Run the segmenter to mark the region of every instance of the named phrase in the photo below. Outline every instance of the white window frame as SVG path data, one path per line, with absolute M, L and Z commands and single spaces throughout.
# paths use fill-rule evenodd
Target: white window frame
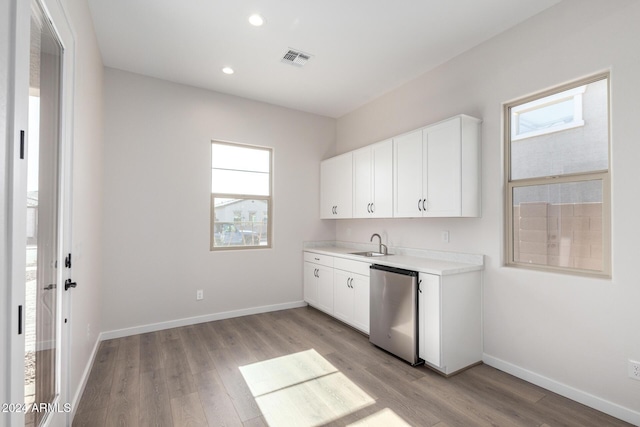
M 215 193 L 211 190 L 210 209 L 210 251 L 248 250 L 257 249 L 270 249 L 273 244 L 273 238 L 272 227 L 273 221 L 272 217 L 273 207 L 273 167 L 274 163 L 273 158 L 273 148 L 218 140 L 211 140 L 211 148 L 215 144 L 233 146 L 243 148 L 261 150 L 269 152 L 269 195 L 226 193 Z M 215 211 L 214 200 L 217 198 L 245 200 L 263 200 L 267 202 L 267 244 L 228 246 L 215 246 Z M 210 161 L 211 174 L 214 171 Z M 212 181 L 212 176 L 210 176 L 210 186 Z
M 581 275 L 611 278 L 611 186 L 610 181 L 611 159 L 611 128 L 610 115 L 611 105 L 610 82 L 610 74 L 607 72 L 541 92 L 503 105 L 504 131 L 505 193 L 505 260 L 504 264 L 509 267 L 513 267 Z M 518 179 L 511 180 L 511 143 L 524 138 L 513 138 L 511 120 L 513 111 L 524 105 L 530 110 L 539 101 L 537 108 L 543 105 L 548 105 L 552 102 L 559 102 L 567 97 L 559 94 L 575 88 L 574 96 L 580 96 L 580 101 L 586 85 L 605 79 L 607 83 L 608 149 L 608 165 L 607 169 L 568 174 Z M 515 261 L 514 251 L 513 212 L 513 193 L 515 188 L 544 185 L 583 182 L 597 180 L 602 181 L 602 223 L 603 263 L 602 270 L 593 270 L 538 264 L 533 264 Z M 549 98 L 556 94 L 560 95 L 557 99 Z M 553 128 L 553 132 L 560 131 L 559 127 Z M 565 130 L 575 126 L 568 126 L 561 130 Z M 582 122 L 582 111 L 580 111 L 580 119 Z
M 519 120 L 516 120 L 515 126 L 512 126 L 511 140 L 515 141 L 566 130 L 582 126 L 584 126 L 582 100 L 582 96 L 586 89 L 586 84 L 576 88 L 561 92 L 543 99 L 537 99 L 511 108 L 511 114 L 519 117 L 519 115 L 525 113 L 546 107 L 563 102 L 567 100 L 573 100 L 573 109 L 574 107 L 573 119 L 571 122 L 560 125 L 534 131 L 519 133 Z

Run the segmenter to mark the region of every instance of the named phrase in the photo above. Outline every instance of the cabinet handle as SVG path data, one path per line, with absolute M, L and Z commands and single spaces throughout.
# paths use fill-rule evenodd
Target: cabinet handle
M 419 199 L 418 202 L 418 208 L 420 212 L 422 211 L 420 203 L 421 203 L 422 199 Z
M 375 209 L 374 208 L 374 203 L 371 203 L 371 213 L 374 213 Z
M 421 287 L 422 281 L 421 279 L 418 283 L 418 292 L 421 293 L 422 293 Z
M 426 211 L 427 210 L 425 206 L 425 204 L 427 201 L 427 199 L 423 199 L 422 204 L 423 211 Z
M 371 204 L 372 203 L 367 204 L 367 209 L 368 213 L 372 213 L 371 212 L 370 208 Z

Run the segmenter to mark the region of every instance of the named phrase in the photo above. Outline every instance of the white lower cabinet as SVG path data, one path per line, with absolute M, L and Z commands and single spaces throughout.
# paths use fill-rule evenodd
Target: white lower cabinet
M 451 375 L 482 360 L 481 303 L 481 276 L 479 271 L 442 276 L 424 273 L 419 273 L 419 290 L 418 294 L 419 316 L 419 357 L 425 360 L 426 364 L 446 375 Z
M 369 332 L 369 308 L 370 300 L 369 271 L 370 263 L 356 261 L 335 257 L 334 262 L 334 316 L 344 322 L 368 334 Z
M 304 300 L 309 304 L 329 314 L 333 314 L 334 297 L 333 278 L 333 257 L 306 252 L 304 254 Z
M 368 334 L 369 332 L 369 277 L 363 275 L 336 269 L 334 272 L 334 316 L 346 323 Z
M 369 334 L 369 263 L 356 261 L 309 252 L 304 252 L 304 300 L 310 305 L 323 311 L 365 333 Z

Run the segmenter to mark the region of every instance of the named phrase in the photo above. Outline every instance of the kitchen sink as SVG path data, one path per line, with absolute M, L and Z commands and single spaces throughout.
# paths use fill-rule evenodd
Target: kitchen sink
M 386 254 L 377 252 L 368 251 L 364 252 L 354 252 L 349 254 L 355 255 L 369 257 L 377 257 L 390 255 L 392 254 Z

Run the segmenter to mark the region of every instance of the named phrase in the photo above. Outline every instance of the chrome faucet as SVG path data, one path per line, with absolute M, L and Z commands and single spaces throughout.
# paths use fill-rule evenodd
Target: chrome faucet
M 370 241 L 372 242 L 375 236 L 376 237 L 377 236 L 379 240 L 379 250 L 378 252 L 383 254 L 386 255 L 387 255 L 387 246 L 382 243 L 382 241 L 381 237 L 378 233 L 374 233 L 371 237 Z

